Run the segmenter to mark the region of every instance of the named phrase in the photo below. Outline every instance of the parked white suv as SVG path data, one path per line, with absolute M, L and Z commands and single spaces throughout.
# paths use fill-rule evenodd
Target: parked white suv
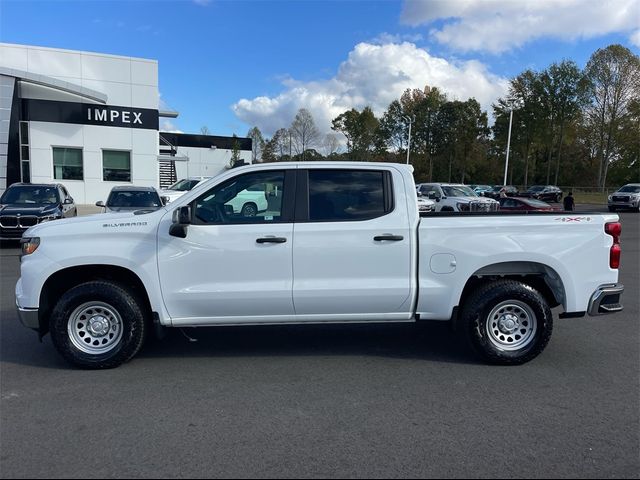
M 161 194 L 163 197 L 167 197 L 167 203 L 172 202 L 179 198 L 187 192 L 194 188 L 195 186 L 212 177 L 200 176 L 195 176 L 182 179 L 178 181 L 166 189 L 162 190 Z
M 628 184 L 622 187 L 617 191 L 608 197 L 608 208 L 612 213 L 618 209 L 631 209 L 640 213 L 640 184 L 635 184 Z
M 467 185 L 459 184 L 437 183 L 432 183 L 428 184 L 418 184 L 418 192 L 423 196 L 436 201 L 436 211 L 444 211 L 467 212 L 471 211 L 486 212 L 495 211 L 499 210 L 499 202 L 490 198 L 480 197 Z

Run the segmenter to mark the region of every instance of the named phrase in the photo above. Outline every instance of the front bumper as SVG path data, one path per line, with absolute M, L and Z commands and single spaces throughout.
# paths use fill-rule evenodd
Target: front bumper
M 16 301 L 16 307 L 20 321 L 25 327 L 38 331 L 40 330 L 39 316 L 39 312 L 38 308 L 24 308 L 19 306 Z
M 620 302 L 620 298 L 624 290 L 624 286 L 621 284 L 600 285 L 591 297 L 588 308 L 588 314 L 594 316 L 619 312 L 624 309 Z

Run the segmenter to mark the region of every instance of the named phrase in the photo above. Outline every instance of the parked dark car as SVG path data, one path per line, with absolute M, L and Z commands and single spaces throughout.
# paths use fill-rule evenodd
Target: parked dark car
M 77 209 L 73 199 L 62 184 L 31 184 L 19 183 L 9 186 L 0 198 L 0 240 L 19 240 L 28 228 L 42 222 L 76 216 Z
M 556 203 L 560 202 L 563 196 L 563 193 L 561 189 L 555 186 L 547 185 L 548 186 L 540 185 L 530 187 L 527 191 L 522 193 L 520 196 L 524 197 L 528 197 L 540 200 L 547 201 L 556 202 Z
M 511 211 L 559 211 L 560 209 L 542 201 L 530 198 L 510 197 L 498 198 L 500 205 L 500 210 Z
M 157 210 L 166 204 L 166 198 L 160 196 L 158 191 L 153 187 L 123 186 L 117 186 L 112 188 L 106 203 L 102 201 L 97 202 L 95 206 L 104 207 L 104 213 L 113 212 L 145 210 Z
M 484 191 L 483 195 L 486 197 L 496 199 L 500 198 L 502 189 L 504 189 L 506 196 L 511 197 L 515 197 L 519 195 L 518 189 L 513 186 L 509 186 L 497 185 L 488 190 Z

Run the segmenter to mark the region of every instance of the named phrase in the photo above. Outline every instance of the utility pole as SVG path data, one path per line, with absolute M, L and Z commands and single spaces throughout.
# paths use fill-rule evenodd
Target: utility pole
M 405 116 L 403 117 L 405 121 L 409 124 L 408 141 L 407 156 L 407 161 L 406 159 L 407 166 L 410 162 L 410 157 L 411 137 L 412 125 L 415 121 L 415 115 L 414 115 L 410 117 L 409 116 Z
M 512 104 L 510 111 L 510 116 L 508 134 L 508 138 L 506 154 L 504 181 L 503 185 L 506 186 L 507 184 L 508 167 L 509 161 L 510 146 L 512 126 L 513 114 L 513 110 L 514 108 Z

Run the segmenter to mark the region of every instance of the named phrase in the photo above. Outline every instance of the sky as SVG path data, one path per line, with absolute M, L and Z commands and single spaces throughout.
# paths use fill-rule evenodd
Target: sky
M 126 1 L 93 0 L 63 1 L 0 0 L 0 42 L 6 42 L 156 59 L 159 63 L 159 84 L 162 104 L 181 113 L 179 118 L 161 121 L 162 129 L 197 133 L 205 125 L 213 135 L 245 135 L 254 124 L 268 137 L 280 128 L 289 126 L 299 108 L 310 109 L 322 134 L 330 132 L 330 120 L 347 109 L 371 106 L 378 116 L 407 88 L 438 87 L 454 99 L 476 98 L 486 110 L 507 90 L 509 80 L 527 68 L 541 70 L 566 58 L 583 67 L 595 50 L 617 42 L 640 54 L 640 0 L 412 0 L 396 1 L 226 0 Z

